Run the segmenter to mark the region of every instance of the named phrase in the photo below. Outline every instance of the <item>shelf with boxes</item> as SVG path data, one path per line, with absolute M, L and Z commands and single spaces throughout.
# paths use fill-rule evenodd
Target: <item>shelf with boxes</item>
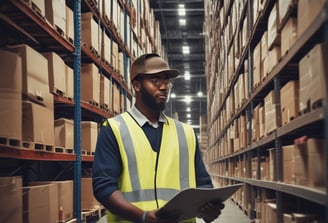
M 208 15 L 205 24 L 217 28 L 218 18 L 213 19 L 213 15 L 219 16 L 226 24 L 215 30 L 208 27 L 207 50 L 215 51 L 216 58 L 211 58 L 207 64 L 208 82 L 210 86 L 208 114 L 209 132 L 209 148 L 204 154 L 205 159 L 214 180 L 220 185 L 236 182 L 244 182 L 245 186 L 234 200 L 241 206 L 250 217 L 258 222 L 282 222 L 292 216 L 294 212 L 303 213 L 305 218 L 324 222 L 327 193 L 325 148 L 323 143 L 325 139 L 324 133 L 327 107 L 327 70 L 323 61 L 327 54 L 327 37 L 323 34 L 327 32 L 327 1 L 318 1 L 313 4 L 306 0 L 297 1 L 249 1 L 223 2 L 214 12 L 212 7 L 207 7 Z M 236 5 L 247 4 L 246 16 L 240 13 L 236 18 Z M 241 28 L 247 19 L 248 31 Z M 299 208 L 288 207 L 295 202 Z M 232 34 L 237 24 L 239 32 Z M 231 24 L 234 19 L 235 25 Z
M 0 127 L 0 176 L 0 184 L 10 191 L 20 192 L 23 185 L 23 194 L 2 192 L 10 196 L 0 196 L 1 203 L 13 200 L 4 210 L 0 208 L 0 212 L 5 214 L 0 217 L 0 222 L 22 222 L 22 212 L 25 218 L 32 222 L 40 221 L 45 222 L 74 222 L 73 216 L 79 219 L 81 203 L 83 221 L 88 222 L 88 216 L 103 209 L 93 197 L 90 173 L 98 130 L 98 124 L 104 119 L 126 110 L 132 97 L 129 88 L 129 81 L 126 77 L 128 72 L 127 67 L 131 59 L 129 50 L 131 46 L 130 31 L 130 19 L 131 11 L 128 1 L 81 1 L 82 10 L 81 21 L 82 29 L 81 48 L 81 95 L 80 99 L 81 111 L 81 154 L 75 154 L 75 149 L 80 147 L 74 145 L 74 123 L 73 66 L 75 57 L 74 40 L 73 1 L 35 0 L 13 0 L 0 3 L 1 47 L 0 53 L 2 70 L 0 77 L 0 100 L 2 129 Z M 149 46 L 145 37 L 144 40 L 146 44 L 134 51 L 132 55 L 138 55 L 143 52 L 147 52 L 155 46 Z M 69 181 L 70 191 L 60 189 L 57 184 L 65 180 Z M 56 203 L 57 191 L 59 200 L 71 202 L 68 208 L 60 202 Z M 114 8 L 114 13 L 108 12 L 107 21 L 101 13 Z M 101 22 L 96 22 L 96 32 L 90 31 L 94 20 Z M 31 185 L 37 181 L 46 183 L 36 187 Z M 72 170 L 78 170 L 77 163 L 83 167 L 78 174 Z M 15 216 L 11 215 L 11 210 L 15 210 Z M 44 208 L 42 215 L 37 213 Z M 72 206 L 75 202 L 74 213 Z M 40 208 L 39 203 L 45 205 Z M 113 4 L 108 7 L 104 4 Z M 104 3 L 99 6 L 97 2 Z

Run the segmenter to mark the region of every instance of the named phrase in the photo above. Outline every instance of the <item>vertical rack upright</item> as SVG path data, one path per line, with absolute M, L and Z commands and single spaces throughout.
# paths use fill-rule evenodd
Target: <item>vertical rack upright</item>
M 74 44 L 75 48 L 74 57 L 74 114 L 74 145 L 76 157 L 74 164 L 74 216 L 77 220 L 78 223 L 82 222 L 81 221 L 81 163 L 82 159 L 81 156 L 81 131 L 80 126 L 81 118 L 80 95 L 80 81 L 81 59 L 81 0 L 75 0 L 74 3 Z

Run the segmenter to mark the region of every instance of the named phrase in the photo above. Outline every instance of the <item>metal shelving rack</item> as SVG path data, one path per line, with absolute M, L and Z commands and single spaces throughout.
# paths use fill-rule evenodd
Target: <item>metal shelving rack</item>
M 325 101 L 323 106 L 301 116 L 278 128 L 269 134 L 253 142 L 251 137 L 252 131 L 252 118 L 253 108 L 262 96 L 270 90 L 274 90 L 275 94 L 280 98 L 279 93 L 281 86 L 286 83 L 286 79 L 281 79 L 281 73 L 285 70 L 293 70 L 297 69 L 293 64 L 306 54 L 308 50 L 312 48 L 316 42 L 328 43 L 328 3 L 327 1 L 320 13 L 309 26 L 305 32 L 301 35 L 273 69 L 256 89 L 252 89 L 253 83 L 252 77 L 253 59 L 252 51 L 260 40 L 270 12 L 275 2 L 272 0 L 268 0 L 261 13 L 256 21 L 252 21 L 253 17 L 252 8 L 253 1 L 246 1 L 241 17 L 248 16 L 248 29 L 250 32 L 246 45 L 240 55 L 239 61 L 234 72 L 224 95 L 218 107 L 209 123 L 210 129 L 215 125 L 225 107 L 226 102 L 238 78 L 239 73 L 243 72 L 243 61 L 248 60 L 249 82 L 248 80 L 249 97 L 245 103 L 228 119 L 222 129 L 213 140 L 209 146 L 209 150 L 216 149 L 220 141 L 233 123 L 241 114 L 246 114 L 247 126 L 247 137 L 248 143 L 246 147 L 239 151 L 210 160 L 207 164 L 215 169 L 217 164 L 221 165 L 217 167 L 227 171 L 231 162 L 235 164 L 237 160 L 247 160 L 245 168 L 250 170 L 252 157 L 257 158 L 257 168 L 259 171 L 261 153 L 268 148 L 275 148 L 275 153 L 276 157 L 274 181 L 260 180 L 259 172 L 258 170 L 256 178 L 252 178 L 249 171 L 242 177 L 236 177 L 223 175 L 212 172 L 211 175 L 216 178 L 225 183 L 244 182 L 246 193 L 250 194 L 254 192 L 260 194 L 259 189 L 268 189 L 274 192 L 277 204 L 277 215 L 276 222 L 283 222 L 283 197 L 287 194 L 319 205 L 326 210 L 325 220 L 328 221 L 328 184 L 326 183 L 324 190 L 291 184 L 283 183 L 282 162 L 282 148 L 284 140 L 290 140 L 291 136 L 300 136 L 308 128 L 324 122 L 323 126 L 325 133 L 325 157 L 327 170 L 328 150 L 328 111 L 327 102 Z M 216 5 L 220 8 L 225 3 L 225 13 L 222 27 L 226 26 L 228 16 L 231 9 L 232 1 L 218 1 Z M 250 201 L 251 206 L 249 215 L 252 219 L 254 216 L 252 212 L 255 208 L 254 200 Z M 209 89 L 214 90 L 215 81 L 208 81 Z M 325 76 L 326 87 L 328 85 L 328 77 Z M 237 32 L 239 31 L 241 25 L 237 23 Z M 296 6 L 294 2 L 289 12 Z M 281 25 L 277 28 L 281 31 L 283 25 Z M 219 65 L 218 73 L 222 72 Z M 220 59 L 227 60 L 227 57 L 221 58 Z M 210 16 L 219 17 L 216 14 Z M 227 52 L 221 52 L 226 56 Z M 277 120 L 281 118 L 279 113 Z M 286 19 L 283 23 L 284 24 L 288 21 Z M 328 180 L 328 171 L 326 174 Z M 229 48 L 231 47 L 231 40 Z
M 68 63 L 73 66 L 74 76 L 74 98 L 72 100 L 54 93 L 54 102 L 56 106 L 74 113 L 74 151 L 70 153 L 53 152 L 53 148 L 39 151 L 24 147 L 22 143 L 17 141 L 4 143 L 1 140 L 0 147 L 0 158 L 37 161 L 57 161 L 72 162 L 74 165 L 74 217 L 78 223 L 82 222 L 81 197 L 81 184 L 82 162 L 93 162 L 93 156 L 82 154 L 81 147 L 81 131 L 80 126 L 83 113 L 86 112 L 96 117 L 107 118 L 112 117 L 114 114 L 101 109 L 81 100 L 80 93 L 80 83 L 81 63 L 83 59 L 93 61 L 104 73 L 107 78 L 118 83 L 125 97 L 124 110 L 127 108 L 127 101 L 133 97 L 125 81 L 127 77 L 127 71 L 124 69 L 124 79 L 121 78 L 111 67 L 107 66 L 85 46 L 81 44 L 81 8 L 82 6 L 97 15 L 102 27 L 111 35 L 111 39 L 119 44 L 119 48 L 124 54 L 124 67 L 126 67 L 130 61 L 130 53 L 128 47 L 124 44 L 128 41 L 126 36 L 122 39 L 113 27 L 108 25 L 95 9 L 94 0 L 67 0 L 66 3 L 72 5 L 74 16 L 74 42 L 73 44 L 66 39 L 52 27 L 46 19 L 42 16 L 31 6 L 30 1 L 18 0 L 11 0 L 4 3 L 6 7 L 1 8 L 1 20 L 9 27 L 16 29 L 18 33 L 24 37 L 24 41 L 29 43 L 36 50 L 41 51 L 45 49 L 53 51 L 65 57 Z M 128 17 L 131 13 L 129 9 L 129 5 L 121 0 L 117 1 L 124 10 L 125 27 L 128 22 Z M 20 43 L 19 41 L 10 42 L 10 44 Z M 17 29 L 20 26 L 24 27 L 24 29 Z

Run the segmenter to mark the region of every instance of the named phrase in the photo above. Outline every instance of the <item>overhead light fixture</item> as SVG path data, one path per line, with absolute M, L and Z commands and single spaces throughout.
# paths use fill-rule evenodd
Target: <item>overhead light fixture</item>
M 186 14 L 186 12 L 184 4 L 179 4 L 178 13 L 179 16 L 185 16 Z
M 191 120 L 187 120 L 187 124 L 191 125 L 192 124 Z
M 190 104 L 192 100 L 191 96 L 185 96 L 185 102 L 188 104 Z
M 190 72 L 189 71 L 185 71 L 184 76 L 185 81 L 186 80 L 190 80 Z
M 187 107 L 186 111 L 189 112 L 191 111 L 190 107 Z
M 197 94 L 198 98 L 199 97 L 203 96 L 203 92 L 201 91 L 200 90 Z
M 191 118 L 191 114 L 187 114 L 187 118 Z
M 170 97 L 172 98 L 176 98 L 176 94 L 175 93 L 171 93 Z
M 182 50 L 183 54 L 189 54 L 190 52 L 190 47 L 188 46 L 182 46 Z
M 179 19 L 179 22 L 181 26 L 185 26 L 186 24 L 186 19 Z

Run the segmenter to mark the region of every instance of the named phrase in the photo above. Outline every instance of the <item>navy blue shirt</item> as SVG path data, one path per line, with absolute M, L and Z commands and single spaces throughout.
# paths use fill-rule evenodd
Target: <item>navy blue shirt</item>
M 121 174 L 122 168 L 122 162 L 116 139 L 111 128 L 108 124 L 102 126 L 99 133 L 94 157 L 93 168 L 93 186 L 94 194 L 97 200 L 106 207 L 108 207 L 109 196 L 116 190 L 118 190 L 118 180 Z M 163 115 L 157 125 L 154 125 L 148 122 L 144 122 L 141 127 L 148 139 L 154 151 L 158 152 L 161 142 L 163 126 Z M 196 152 L 195 157 L 196 187 L 213 187 L 210 177 L 204 165 L 200 152 L 196 135 Z M 138 112 L 134 106 L 130 112 L 133 118 L 140 124 L 140 117 L 137 116 L 142 114 Z

